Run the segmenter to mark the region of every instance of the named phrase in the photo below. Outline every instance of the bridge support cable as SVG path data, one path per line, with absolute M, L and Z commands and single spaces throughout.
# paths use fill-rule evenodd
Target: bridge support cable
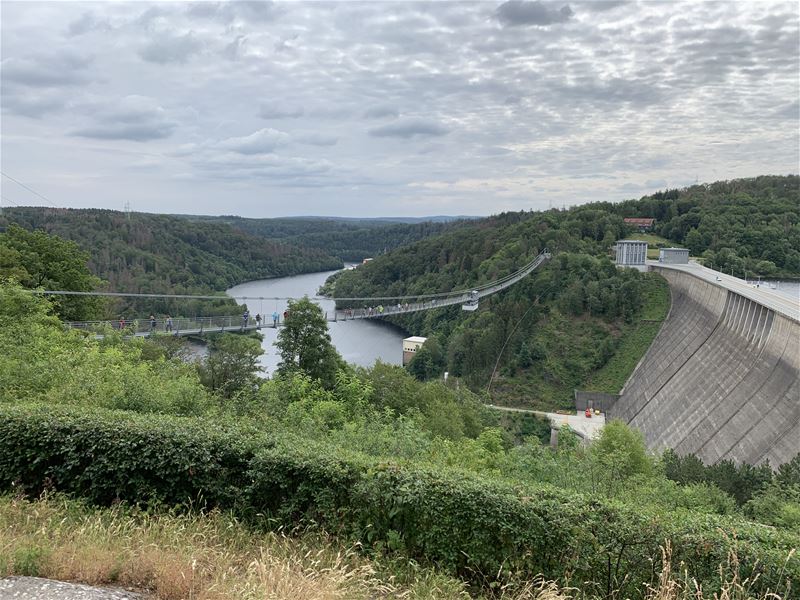
M 522 268 L 507 276 L 471 289 L 459 290 L 446 293 L 415 296 L 411 295 L 387 297 L 339 298 L 314 297 L 315 300 L 343 300 L 375 303 L 381 300 L 406 300 L 412 298 L 420 301 L 376 308 L 357 308 L 335 309 L 331 317 L 326 314 L 326 320 L 332 321 L 379 318 L 462 304 L 491 295 L 509 287 L 526 276 L 552 256 L 545 250 Z M 248 324 L 236 325 L 240 317 L 223 316 L 215 317 L 173 318 L 173 329 L 166 331 L 166 321 L 156 319 L 156 326 L 152 328 L 150 320 L 116 322 L 112 321 L 77 322 L 67 323 L 71 327 L 93 332 L 100 338 L 107 327 L 121 330 L 127 335 L 143 336 L 168 333 L 172 335 L 190 335 L 201 334 L 205 331 L 235 331 L 254 330 L 257 326 Z M 277 300 L 293 300 L 288 297 L 264 297 L 207 295 L 143 294 L 108 292 L 47 291 L 36 291 L 36 293 L 93 296 L 91 295 L 127 297 L 194 299 Z M 265 323 L 262 328 L 271 327 Z

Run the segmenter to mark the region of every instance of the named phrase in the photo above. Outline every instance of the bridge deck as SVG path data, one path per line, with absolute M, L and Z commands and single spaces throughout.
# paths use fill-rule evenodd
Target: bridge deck
M 550 259 L 551 255 L 546 250 L 518 271 L 493 283 L 484 287 L 478 287 L 475 291 L 459 292 L 424 299 L 419 302 L 390 304 L 365 308 L 341 309 L 325 312 L 326 321 L 335 322 L 362 319 L 374 319 L 456 305 L 462 305 L 474 300 L 486 297 L 510 287 L 528 275 L 543 263 Z M 169 334 L 178 336 L 202 335 L 207 333 L 252 331 L 258 329 L 252 316 L 245 327 L 242 317 L 237 316 L 221 316 L 217 317 L 172 318 L 172 329 L 167 331 L 165 320 L 156 320 L 156 327 L 152 329 L 149 319 L 126 322 L 124 326 L 124 335 L 140 337 L 156 334 Z M 111 321 L 67 322 L 71 328 L 94 332 L 97 339 L 102 338 L 107 328 L 120 329 L 120 323 Z M 261 327 L 276 327 L 282 324 L 279 319 L 278 323 L 273 323 L 272 318 L 265 315 Z M 382 299 L 376 298 L 376 303 Z

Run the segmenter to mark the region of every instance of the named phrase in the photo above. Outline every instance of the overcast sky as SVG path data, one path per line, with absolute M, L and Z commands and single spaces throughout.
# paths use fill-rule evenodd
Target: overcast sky
M 797 173 L 800 152 L 798 2 L 548 2 L 513 0 L 505 2 L 144 3 L 2 2 L 2 171 L 62 206 L 122 209 L 127 201 L 134 211 L 241 215 L 263 217 L 307 214 L 357 216 L 480 214 L 637 197 L 663 188 L 753 175 Z M 40 199 L 3 176 L 3 205 L 44 204 Z

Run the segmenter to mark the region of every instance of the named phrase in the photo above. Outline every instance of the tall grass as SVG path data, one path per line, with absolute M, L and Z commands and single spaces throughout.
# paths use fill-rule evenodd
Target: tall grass
M 472 597 L 465 584 L 401 558 L 368 560 L 356 550 L 320 533 L 290 536 L 283 533 L 254 533 L 229 516 L 216 512 L 205 514 L 148 513 L 120 505 L 105 509 L 92 509 L 77 501 L 52 496 L 33 501 L 0 496 L 0 578 L 10 575 L 29 575 L 102 586 L 110 584 L 149 592 L 158 600 L 318 600 L 398 598 L 413 600 L 430 599 L 464 599 Z M 656 583 L 645 591 L 645 600 L 790 600 L 795 592 L 791 587 L 754 594 L 755 580 L 741 579 L 735 552 L 719 568 L 719 585 L 705 590 L 689 577 L 683 565 L 672 565 L 672 548 L 668 542 L 662 550 L 662 567 Z M 577 589 L 561 588 L 558 583 L 541 577 L 536 580 L 481 590 L 481 595 L 504 600 L 593 600 Z M 614 593 L 607 600 L 623 600 L 619 594 Z
M 28 575 L 95 585 L 111 584 L 150 592 L 160 600 L 338 599 L 343 598 L 465 598 L 466 592 L 462 583 L 429 570 L 405 571 L 406 584 L 396 581 L 394 576 L 379 572 L 377 565 L 322 534 L 291 536 L 280 533 L 254 533 L 229 516 L 217 512 L 200 515 L 181 515 L 165 512 L 150 514 L 119 505 L 108 509 L 91 509 L 77 502 L 60 498 L 46 498 L 35 501 L 6 497 L 0 499 L 0 577 L 11 575 Z

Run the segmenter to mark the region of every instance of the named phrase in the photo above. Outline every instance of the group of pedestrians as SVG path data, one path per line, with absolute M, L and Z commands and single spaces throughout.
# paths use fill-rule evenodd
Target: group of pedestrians
M 249 311 L 245 310 L 242 316 L 242 329 L 247 328 L 249 323 L 250 317 Z M 277 310 L 272 313 L 273 328 L 277 328 L 280 320 L 280 315 Z M 260 331 L 264 318 L 258 312 L 255 316 L 256 329 Z M 287 311 L 283 313 L 285 319 L 288 314 Z
M 165 332 L 173 332 L 173 321 L 170 315 L 166 315 L 165 319 L 163 320 L 164 328 Z M 150 326 L 150 330 L 151 334 L 155 334 L 157 327 L 158 321 L 152 313 L 149 318 Z M 124 321 L 124 316 L 120 321 L 121 325 Z

